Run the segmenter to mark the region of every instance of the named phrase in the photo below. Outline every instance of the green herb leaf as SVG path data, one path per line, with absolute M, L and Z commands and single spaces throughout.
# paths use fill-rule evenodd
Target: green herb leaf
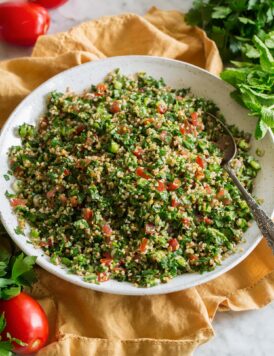
M 12 267 L 12 271 L 11 278 L 16 281 L 20 280 L 19 279 L 19 277 L 23 276 L 24 274 L 32 270 L 34 265 L 35 265 L 36 257 L 32 256 L 24 256 L 24 254 L 22 252 L 15 260 L 13 265 Z
M 3 312 L 2 315 L 0 317 L 0 334 L 3 332 L 6 326 L 6 322 L 5 317 Z
M 255 131 L 255 138 L 258 140 L 262 139 L 266 134 L 268 129 L 267 125 L 261 120 L 258 120 Z
M 273 128 L 274 128 L 274 106 L 272 107 L 262 107 L 261 112 L 261 116 L 262 120 L 268 127 Z
M 227 17 L 232 11 L 230 8 L 223 6 L 215 6 L 212 13 L 212 18 L 217 19 L 223 19 Z

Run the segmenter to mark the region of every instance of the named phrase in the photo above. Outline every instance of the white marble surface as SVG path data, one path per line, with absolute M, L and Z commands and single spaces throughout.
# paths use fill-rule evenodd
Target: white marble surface
M 260 310 L 243 312 L 237 312 L 218 313 L 214 320 L 213 325 L 216 332 L 215 338 L 206 344 L 199 347 L 195 352 L 195 356 L 247 356 L 251 355 L 258 356 L 267 356 L 274 355 L 274 303 L 273 303 Z M 190 6 L 192 2 L 191 0 L 70 0 L 67 4 L 56 10 L 51 11 L 52 21 L 49 33 L 64 31 L 81 22 L 101 16 L 106 15 L 113 15 L 128 11 L 143 15 L 150 7 L 154 5 L 162 9 L 177 9 L 185 12 Z M 28 56 L 31 52 L 31 48 L 20 48 L 11 46 L 4 44 L 0 44 L 0 60 L 22 56 Z

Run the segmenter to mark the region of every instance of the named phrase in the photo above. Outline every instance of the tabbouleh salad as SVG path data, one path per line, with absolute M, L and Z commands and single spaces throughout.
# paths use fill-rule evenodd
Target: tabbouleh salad
M 174 89 L 166 85 L 162 79 L 157 80 L 142 72 L 128 78 L 116 70 L 108 75 L 104 81 L 81 94 L 53 92 L 49 95 L 46 112 L 36 127 L 25 123 L 17 129 L 23 144 L 9 149 L 10 173 L 17 178 L 12 187 L 16 194 L 6 193 L 18 217 L 18 233 L 23 233 L 26 221 L 31 225 L 30 238 L 35 246 L 42 248 L 54 264 L 64 264 L 73 273 L 83 276 L 85 281 L 97 283 L 112 279 L 131 282 L 138 286 L 148 287 L 167 282 L 172 278 L 185 273 L 211 271 L 226 257 L 234 252 L 252 217 L 248 207 L 229 177 L 221 166 L 222 155 L 216 144 L 217 135 L 216 124 L 206 113 L 211 113 L 221 118 L 221 114 L 213 102 L 193 96 L 188 89 Z M 238 153 L 232 164 L 244 186 L 250 191 L 260 165 L 248 152 L 250 136 L 230 126 L 238 146 Z

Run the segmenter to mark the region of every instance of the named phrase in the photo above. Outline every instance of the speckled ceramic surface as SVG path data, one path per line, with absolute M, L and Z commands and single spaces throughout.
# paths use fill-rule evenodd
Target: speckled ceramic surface
M 16 108 L 3 128 L 0 138 L 0 196 L 1 202 L 0 211 L 2 221 L 11 237 L 14 241 L 26 254 L 38 256 L 37 263 L 45 269 L 61 278 L 78 285 L 99 291 L 117 294 L 142 295 L 167 293 L 192 287 L 206 282 L 226 272 L 245 258 L 255 247 L 261 239 L 259 231 L 254 222 L 245 234 L 246 241 L 239 245 L 239 251 L 224 261 L 222 265 L 217 267 L 214 271 L 202 274 L 193 273 L 176 277 L 168 283 L 149 288 L 136 288 L 130 283 L 114 281 L 105 282 L 98 285 L 86 283 L 79 276 L 68 274 L 65 268 L 51 264 L 47 256 L 43 256 L 42 250 L 36 249 L 28 242 L 28 236 L 16 235 L 14 231 L 18 223 L 5 196 L 5 190 L 11 191 L 11 181 L 6 181 L 3 176 L 8 170 L 7 150 L 10 146 L 20 144 L 20 140 L 15 133 L 18 126 L 24 122 L 35 124 L 45 108 L 45 98 L 49 92 L 53 90 L 64 91 L 68 87 L 79 93 L 84 89 L 103 80 L 106 74 L 116 68 L 120 68 L 124 74 L 132 74 L 139 71 L 144 71 L 157 78 L 163 77 L 166 83 L 174 87 L 190 87 L 195 95 L 211 99 L 219 106 L 228 123 L 233 123 L 248 132 L 253 132 L 256 122 L 254 118 L 248 116 L 247 112 L 231 99 L 229 94 L 232 88 L 218 78 L 194 66 L 181 62 L 161 58 L 144 56 L 128 56 L 126 57 L 116 57 L 87 63 L 64 72 L 50 79 L 35 90 Z M 256 180 L 255 194 L 263 200 L 263 207 L 269 215 L 273 215 L 274 199 L 274 161 L 273 157 L 274 139 L 272 134 L 268 133 L 264 140 L 258 142 L 253 139 L 253 153 L 258 147 L 266 152 L 260 160 L 262 168 Z

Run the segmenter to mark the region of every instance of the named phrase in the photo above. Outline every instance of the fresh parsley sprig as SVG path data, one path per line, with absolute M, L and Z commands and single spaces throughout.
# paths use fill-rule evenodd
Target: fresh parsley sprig
M 270 32 L 274 30 L 274 4 L 273 0 L 211 0 L 207 1 L 203 0 L 194 1 L 192 9 L 186 15 L 186 20 L 190 25 L 202 27 L 207 33 L 209 37 L 215 41 L 219 49 L 222 59 L 226 63 L 234 59 L 245 60 L 249 58 L 256 60 L 260 55 L 257 49 L 252 42 L 253 35 L 257 35 L 261 38 L 265 36 Z
M 3 236 L 5 233 L 4 228 L 0 225 L 0 233 L 1 237 L 0 248 L 0 299 L 4 299 L 6 300 L 16 296 L 20 293 L 23 286 L 29 286 L 36 281 L 36 277 L 33 268 L 37 257 L 31 256 L 26 256 L 22 253 L 16 255 L 12 255 L 12 251 L 8 244 L 3 242 L 4 241 Z
M 262 139 L 270 127 L 274 132 L 274 57 L 274 31 L 268 34 L 268 44 L 271 40 L 273 44 L 273 49 L 267 47 L 266 41 L 263 42 L 259 37 L 254 36 L 253 41 L 255 47 L 259 54 L 260 64 L 255 64 L 251 62 L 232 62 L 237 68 L 226 68 L 221 74 L 221 78 L 234 86 L 236 89 L 232 94 L 235 100 L 250 110 L 250 115 L 258 117 L 258 119 L 255 134 L 256 139 Z

